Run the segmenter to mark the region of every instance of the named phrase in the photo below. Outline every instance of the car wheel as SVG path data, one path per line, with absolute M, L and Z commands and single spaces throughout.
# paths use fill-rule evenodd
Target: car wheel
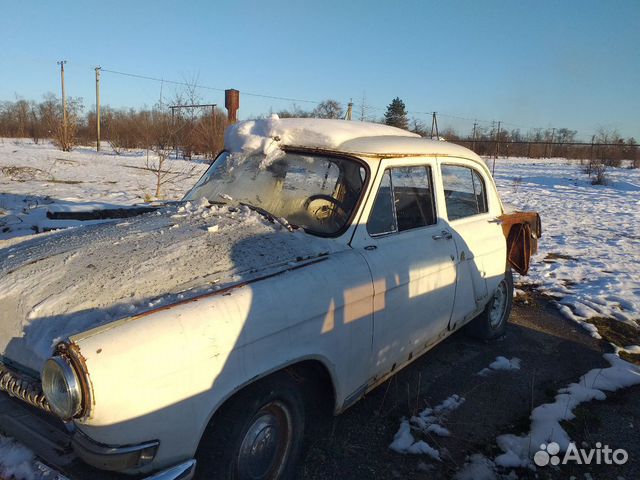
M 489 340 L 497 338 L 503 335 L 506 329 L 506 325 L 511 311 L 513 300 L 513 277 L 511 269 L 507 269 L 504 277 L 500 282 L 495 291 L 492 297 L 481 314 L 469 323 L 468 327 L 468 331 L 471 335 L 485 340 Z
M 293 380 L 285 373 L 278 373 L 268 378 L 248 387 L 235 396 L 215 414 L 202 439 L 196 455 L 198 466 L 196 477 L 200 479 L 255 480 L 276 480 L 292 478 L 301 449 L 305 418 L 303 397 Z

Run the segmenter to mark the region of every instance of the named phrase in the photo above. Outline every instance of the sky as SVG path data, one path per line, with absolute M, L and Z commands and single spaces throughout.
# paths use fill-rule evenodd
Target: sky
M 60 71 L 56 61 L 64 59 L 67 95 L 83 97 L 86 109 L 95 106 L 95 66 L 102 66 L 101 103 L 115 107 L 137 107 L 157 104 L 161 93 L 165 102 L 185 87 L 112 73 L 108 70 L 211 87 L 197 89 L 201 102 L 224 105 L 224 88 L 241 90 L 240 119 L 293 108 L 313 109 L 314 102 L 329 98 L 354 103 L 354 117 L 359 118 L 364 97 L 368 116 L 381 117 L 394 96 L 402 98 L 411 116 L 430 124 L 428 112 L 437 111 L 440 126 L 452 125 L 464 133 L 470 131 L 475 120 L 488 129 L 493 121 L 502 121 L 505 128 L 571 128 L 584 140 L 601 128 L 618 131 L 622 136 L 640 138 L 640 0 L 578 1 L 477 0 L 425 1 L 382 0 L 214 1 L 27 1 L 0 0 L 0 100 L 40 99 L 45 92 L 60 93 Z M 258 97 L 249 93 L 288 98 L 296 101 Z

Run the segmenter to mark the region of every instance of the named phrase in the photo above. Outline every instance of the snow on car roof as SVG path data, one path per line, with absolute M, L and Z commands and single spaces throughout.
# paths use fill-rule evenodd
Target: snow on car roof
M 384 136 L 366 137 L 356 138 L 345 142 L 338 146 L 337 150 L 347 152 L 366 154 L 374 156 L 415 155 L 428 155 L 457 156 L 479 160 L 481 159 L 472 151 L 462 146 L 444 141 L 432 140 L 420 137 L 407 136 L 403 137 Z
M 245 153 L 259 151 L 269 155 L 273 150 L 285 146 L 295 146 L 354 153 L 376 156 L 435 154 L 462 156 L 468 158 L 478 158 L 473 152 L 463 147 L 445 142 L 425 139 L 411 132 L 387 125 L 365 122 L 328 119 L 300 118 L 288 118 L 280 119 L 276 114 L 268 118 L 239 122 L 228 128 L 225 134 L 225 149 L 233 153 Z
M 312 147 L 326 149 L 333 149 L 350 140 L 357 138 L 383 135 L 388 136 L 418 137 L 418 135 L 398 128 L 385 125 L 362 122 L 328 119 L 298 118 L 288 118 L 280 119 L 277 115 L 273 115 L 268 118 L 239 122 L 228 128 L 225 134 L 225 148 L 231 152 L 247 152 L 259 150 L 266 152 L 273 146 L 279 145 Z

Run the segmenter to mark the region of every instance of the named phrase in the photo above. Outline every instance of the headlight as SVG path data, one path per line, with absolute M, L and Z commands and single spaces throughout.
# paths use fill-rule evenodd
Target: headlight
M 41 375 L 43 392 L 46 397 L 53 412 L 65 420 L 69 420 L 75 416 L 80 412 L 82 404 L 82 394 L 80 382 L 76 372 L 68 360 L 60 356 L 54 356 L 46 361 Z

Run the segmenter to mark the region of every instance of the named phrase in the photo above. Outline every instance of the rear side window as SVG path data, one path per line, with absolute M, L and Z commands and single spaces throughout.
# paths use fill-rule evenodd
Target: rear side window
M 435 224 L 436 218 L 431 171 L 429 167 L 422 166 L 414 167 L 399 167 L 386 170 L 377 194 L 371 214 L 367 224 L 367 229 L 370 235 L 379 235 L 387 233 L 398 232 Z
M 488 211 L 485 186 L 484 181 L 479 173 L 472 168 L 454 165 L 443 165 L 441 170 L 446 203 L 447 213 L 449 220 L 454 220 L 467 217 L 478 214 L 485 213 Z

